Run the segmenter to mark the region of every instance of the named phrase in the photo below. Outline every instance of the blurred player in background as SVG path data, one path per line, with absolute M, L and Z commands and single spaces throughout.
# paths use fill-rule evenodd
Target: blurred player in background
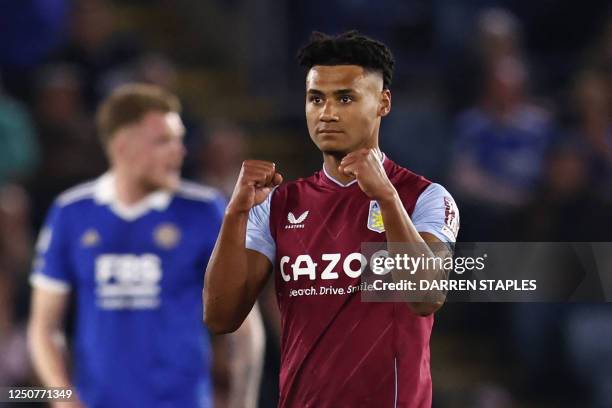
M 273 269 L 282 324 L 280 390 L 280 407 L 331 407 L 350 406 L 373 407 L 430 407 L 432 394 L 429 347 L 434 312 L 442 305 L 443 300 L 401 303 L 364 303 L 358 291 L 348 293 L 347 287 L 359 285 L 363 265 L 361 244 L 365 242 L 387 242 L 416 244 L 442 246 L 450 253 L 458 231 L 459 215 L 453 199 L 444 188 L 393 163 L 378 147 L 380 121 L 391 111 L 390 86 L 394 61 L 390 50 L 383 44 L 353 31 L 334 37 L 316 32 L 299 54 L 300 63 L 307 69 L 305 110 L 310 137 L 323 155 L 323 169 L 312 176 L 281 185 L 282 179 L 273 163 L 251 160 L 244 162 L 205 276 L 205 320 L 213 332 L 222 333 L 234 331 L 249 313 Z M 297 296 L 293 290 L 332 286 L 335 290 L 344 288 L 344 294 Z M 416 272 L 421 279 L 430 279 L 420 271 Z M 407 142 L 418 135 L 406 135 Z
M 97 119 L 98 130 L 110 162 L 110 170 L 94 181 L 77 186 L 59 196 L 51 209 L 37 244 L 37 254 L 31 278 L 33 290 L 29 332 L 29 343 L 35 369 L 45 386 L 75 386 L 81 402 L 88 407 L 209 407 L 213 405 L 212 382 L 210 371 L 211 355 L 208 334 L 202 323 L 201 272 L 211 252 L 221 224 L 226 201 L 215 190 L 181 181 L 180 171 L 185 153 L 182 141 L 184 129 L 180 116 L 180 104 L 176 97 L 155 86 L 135 84 L 118 88 L 99 108 Z M 223 400 L 236 407 L 254 406 L 257 400 L 264 334 L 259 312 L 255 310 L 232 339 L 234 362 L 229 364 L 233 373 L 231 395 Z M 74 371 L 70 376 L 60 326 L 72 291 L 75 297 L 75 321 L 72 360 Z

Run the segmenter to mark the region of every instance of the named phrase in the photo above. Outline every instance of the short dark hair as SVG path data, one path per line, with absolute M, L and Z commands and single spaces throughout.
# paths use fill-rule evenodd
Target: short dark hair
M 98 133 L 103 145 L 106 146 L 117 130 L 125 126 L 139 122 L 147 113 L 156 111 L 164 113 L 173 112 L 180 113 L 181 107 L 179 100 L 176 96 L 168 92 L 159 86 L 139 83 L 124 85 L 118 88 L 106 99 L 102 103 L 98 109 L 96 116 L 96 122 Z
M 389 89 L 392 81 L 394 59 L 390 50 L 385 44 L 361 34 L 357 30 L 352 30 L 335 36 L 319 32 L 313 32 L 308 43 L 299 50 L 297 57 L 299 64 L 309 70 L 316 65 L 357 65 L 369 70 L 380 72 L 383 78 L 383 89 Z

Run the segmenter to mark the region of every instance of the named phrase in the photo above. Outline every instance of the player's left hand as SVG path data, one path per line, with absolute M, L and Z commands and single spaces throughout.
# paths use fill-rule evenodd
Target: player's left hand
M 390 181 L 380 160 L 380 151 L 377 149 L 360 149 L 347 155 L 342 159 L 338 169 L 343 174 L 356 178 L 361 189 L 367 196 L 376 201 L 382 201 L 391 199 L 398 193 Z

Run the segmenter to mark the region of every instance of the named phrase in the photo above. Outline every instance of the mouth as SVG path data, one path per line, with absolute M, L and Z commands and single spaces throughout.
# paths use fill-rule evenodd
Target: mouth
M 321 129 L 316 132 L 319 134 L 339 134 L 344 132 L 340 130 L 330 129 Z
M 181 166 L 171 166 L 166 169 L 167 174 L 172 175 L 173 175 L 177 174 L 181 172 Z

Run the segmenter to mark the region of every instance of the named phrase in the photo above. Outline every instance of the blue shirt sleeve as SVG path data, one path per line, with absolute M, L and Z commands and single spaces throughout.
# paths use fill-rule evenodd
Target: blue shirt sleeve
M 454 200 L 448 191 L 442 186 L 433 182 L 422 192 L 417 201 L 411 218 L 415 227 L 418 232 L 427 232 L 432 234 L 442 241 L 451 244 L 455 244 L 459 228 L 459 211 Z
M 69 261 L 69 233 L 65 211 L 55 202 L 48 214 L 44 225 L 39 234 L 35 251 L 36 253 L 29 282 L 34 286 L 40 287 L 60 293 L 67 293 L 72 287 L 70 266 Z
M 246 236 L 246 248 L 254 250 L 261 253 L 267 257 L 274 266 L 276 246 L 270 230 L 270 204 L 273 191 L 268 196 L 265 201 L 251 209 L 249 213 Z

